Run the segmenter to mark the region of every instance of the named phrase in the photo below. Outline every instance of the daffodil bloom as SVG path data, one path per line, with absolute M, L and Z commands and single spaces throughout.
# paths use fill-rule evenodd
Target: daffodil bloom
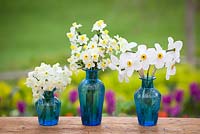
M 141 63 L 138 58 L 136 54 L 134 53 L 122 53 L 120 56 L 119 65 L 121 69 L 125 69 L 127 73 L 127 76 L 130 77 L 131 77 L 134 71 L 134 70 L 138 70 L 137 71 L 141 69 Z
M 169 79 L 171 75 L 175 75 L 176 71 L 175 61 L 170 61 L 172 62 L 168 62 L 166 65 L 167 70 L 166 73 L 166 80 L 170 80 Z
M 87 34 L 82 34 L 84 35 L 80 35 L 78 36 L 78 40 L 77 40 L 79 44 L 80 42 L 81 46 L 83 44 L 87 44 L 88 39 L 89 40 L 86 35 Z
M 182 45 L 183 45 L 182 41 L 175 41 L 175 43 L 172 37 L 168 37 L 168 50 L 171 50 L 168 52 L 167 53 L 168 56 L 172 56 L 172 58 L 176 61 L 174 62 L 178 62 L 179 64 L 180 60 L 180 50 L 182 49 Z
M 98 22 L 97 20 L 93 26 L 92 31 L 102 31 L 106 26 L 106 25 L 103 20 L 99 20 Z
M 128 52 L 126 51 L 131 51 L 131 49 L 137 46 L 137 43 L 133 42 L 127 43 L 129 42 L 125 39 L 121 37 L 116 37 L 117 40 L 118 38 L 118 42 L 120 47 L 120 51 L 123 53 Z
M 83 26 L 81 24 L 77 24 L 75 21 L 72 25 L 74 27 L 78 29 L 79 28 Z
M 88 45 L 88 48 L 92 49 L 96 49 L 97 47 L 97 43 L 93 41 L 90 41 Z
M 164 67 L 166 58 L 166 51 L 161 48 L 160 44 L 156 43 L 155 46 L 156 50 L 155 55 L 155 63 L 154 63 L 156 68 L 159 69 Z
M 138 55 L 140 62 L 142 66 L 143 71 L 144 70 L 148 70 L 150 64 L 153 64 L 154 61 L 152 60 L 154 60 L 153 55 L 154 57 L 155 49 L 153 48 L 147 49 L 146 45 L 139 45 L 138 48 L 138 52 L 137 50 L 136 55 Z

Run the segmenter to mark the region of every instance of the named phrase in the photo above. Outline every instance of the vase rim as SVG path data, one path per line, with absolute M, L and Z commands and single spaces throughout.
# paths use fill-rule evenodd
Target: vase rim
M 144 76 L 146 77 L 141 77 L 138 79 L 145 80 L 155 80 L 157 78 L 154 76 L 148 76 L 150 77 Z
M 81 69 L 84 71 L 98 71 L 102 69 L 100 69 Z

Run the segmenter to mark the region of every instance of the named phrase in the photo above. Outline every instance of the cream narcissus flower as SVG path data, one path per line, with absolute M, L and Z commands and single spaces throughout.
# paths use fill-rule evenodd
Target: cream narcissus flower
M 87 51 L 83 51 L 81 54 L 81 57 L 80 57 L 84 64 L 85 63 L 89 63 L 87 62 L 92 61 L 91 52 L 90 54 L 89 50 L 85 50 Z
M 117 70 L 119 67 L 119 60 L 116 56 L 112 55 L 111 56 L 111 63 L 109 64 L 109 68 L 112 70 Z
M 90 60 L 85 63 L 85 67 L 86 69 L 90 69 L 94 67 L 95 67 L 95 65 L 92 60 Z
M 111 61 L 109 60 L 111 59 L 105 59 L 101 60 L 101 61 L 97 63 L 98 67 L 98 69 L 102 69 L 103 71 L 107 68 Z
M 182 45 L 183 45 L 182 41 L 175 41 L 175 43 L 172 37 L 168 37 L 168 50 L 170 50 L 174 49 L 174 51 L 171 51 L 166 54 L 170 57 L 171 55 L 172 57 L 175 61 L 176 62 L 178 62 L 179 64 L 180 60 L 180 50 L 182 49 Z
M 84 35 L 80 35 L 79 34 L 78 39 L 77 41 L 81 44 L 79 45 L 86 44 L 87 44 L 88 39 L 89 40 L 87 36 L 85 35 L 87 34 L 82 34 Z
M 26 85 L 32 89 L 34 101 L 36 101 L 41 97 L 43 97 L 43 92 L 46 91 L 51 91 L 55 89 L 57 90 L 55 91 L 61 91 L 66 88 L 67 85 L 71 82 L 71 78 L 70 77 L 72 74 L 67 67 L 61 68 L 59 64 L 58 63 L 52 66 L 52 67 L 49 65 L 44 63 L 40 63 L 42 64 L 38 67 L 36 67 L 34 71 L 28 73 L 28 77 L 26 80 Z
M 118 40 L 118 43 L 120 47 L 120 51 L 123 53 L 128 52 L 126 51 L 131 51 L 131 49 L 137 46 L 137 43 L 133 42 L 127 43 L 129 42 L 125 39 L 121 37 L 117 36 L 114 37 Z
M 170 80 L 169 79 L 171 75 L 175 75 L 176 71 L 175 61 L 169 61 L 171 62 L 167 62 L 166 65 L 166 70 L 167 68 L 166 75 L 166 80 Z
M 93 48 L 95 49 L 90 49 L 89 51 L 91 55 L 93 63 L 94 62 L 98 62 L 99 56 L 99 52 L 98 48 Z
M 161 48 L 160 44 L 156 43 L 155 46 L 156 50 L 155 57 L 155 63 L 154 63 L 156 68 L 158 69 L 163 68 L 165 64 L 166 52 L 166 51 Z
M 97 47 L 97 43 L 94 41 L 90 41 L 88 45 L 88 48 L 92 49 L 96 49 Z
M 144 70 L 148 70 L 150 64 L 153 64 L 154 60 L 153 62 L 154 59 L 155 49 L 151 48 L 147 49 L 146 45 L 139 45 L 138 47 L 138 51 L 136 53 L 140 60 L 141 66 L 142 64 L 142 69 Z
M 98 20 L 98 22 L 97 20 L 93 26 L 92 31 L 92 32 L 95 31 L 102 31 L 106 26 L 106 25 L 103 20 Z
M 120 61 L 119 65 L 121 69 L 125 69 L 127 73 L 127 76 L 130 77 L 131 77 L 135 69 L 136 70 L 140 70 L 141 68 L 141 64 L 136 54 L 134 53 L 122 53 L 120 56 Z
M 75 21 L 72 25 L 73 27 L 78 29 L 79 28 L 83 26 L 81 24 L 77 24 Z

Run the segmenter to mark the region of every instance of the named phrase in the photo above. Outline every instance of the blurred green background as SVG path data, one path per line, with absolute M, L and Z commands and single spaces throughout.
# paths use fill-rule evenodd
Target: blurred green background
M 58 62 L 62 65 L 67 65 L 66 59 L 70 56 L 69 42 L 65 35 L 69 30 L 71 23 L 76 22 L 80 23 L 84 26 L 80 29 L 91 37 L 91 29 L 93 24 L 96 20 L 103 19 L 107 25 L 111 35 L 119 35 L 139 44 L 145 44 L 150 47 L 159 42 L 164 48 L 167 48 L 167 37 L 171 36 L 176 40 L 182 40 L 184 43 L 182 54 L 182 62 L 177 68 L 177 75 L 172 77 L 169 81 L 165 81 L 165 69 L 157 72 L 156 88 L 164 95 L 168 95 L 179 89 L 184 92 L 183 102 L 181 104 L 181 111 L 175 116 L 185 117 L 189 116 L 196 117 L 200 117 L 200 101 L 192 96 L 190 85 L 196 83 L 197 85 L 200 83 L 200 72 L 199 67 L 200 45 L 200 1 L 196 0 L 150 0 L 152 1 L 143 0 L 68 0 L 0 0 L 0 91 L 0 116 L 13 116 L 24 115 L 28 116 L 35 115 L 33 108 L 31 90 L 24 85 L 24 79 L 26 76 L 26 71 L 32 69 L 43 61 L 52 64 Z M 114 93 L 116 102 L 115 109 L 111 115 L 131 115 L 135 114 L 135 109 L 132 100 L 133 93 L 140 87 L 140 81 L 136 74 L 129 83 L 119 83 L 117 77 L 117 73 L 108 71 L 100 73 L 100 77 L 105 84 L 107 89 L 111 89 Z M 77 86 L 84 77 L 83 71 L 77 76 L 73 76 L 72 83 L 60 97 L 63 103 L 61 115 L 78 115 L 77 109 L 79 103 L 71 103 L 68 97 L 71 90 L 77 88 Z M 25 112 L 20 113 L 19 108 L 19 102 L 24 102 Z M 161 115 L 173 116 L 168 112 L 161 108 Z M 193 109 L 193 113 L 189 104 L 191 101 L 195 101 Z M 104 114 L 107 115 L 106 110 L 106 104 Z M 175 106 L 173 101 L 171 107 Z M 200 90 L 198 86 L 197 91 Z

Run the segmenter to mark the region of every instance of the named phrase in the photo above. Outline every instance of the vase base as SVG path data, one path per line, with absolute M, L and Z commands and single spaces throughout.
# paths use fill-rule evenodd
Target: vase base
M 57 120 L 54 120 L 50 121 L 39 121 L 39 124 L 42 126 L 53 126 L 58 124 L 58 121 Z
M 86 123 L 82 122 L 82 125 L 87 126 L 97 126 L 102 124 L 100 123 L 94 122 Z
M 143 123 L 139 123 L 139 125 L 144 126 L 156 126 L 155 122 L 153 121 L 146 121 Z

